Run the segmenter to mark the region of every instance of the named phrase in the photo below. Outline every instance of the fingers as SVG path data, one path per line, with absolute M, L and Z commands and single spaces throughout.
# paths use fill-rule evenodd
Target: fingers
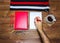
M 40 17 L 36 17 L 34 20 L 35 25 L 37 29 L 41 29 L 42 31 L 42 19 L 41 21 Z
M 36 17 L 34 20 L 35 24 L 37 22 L 41 22 L 40 17 Z

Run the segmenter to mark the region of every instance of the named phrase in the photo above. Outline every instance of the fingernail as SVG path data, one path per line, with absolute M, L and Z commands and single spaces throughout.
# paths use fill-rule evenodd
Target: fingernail
M 41 20 L 37 20 L 39 19 L 36 20 L 41 22 Z

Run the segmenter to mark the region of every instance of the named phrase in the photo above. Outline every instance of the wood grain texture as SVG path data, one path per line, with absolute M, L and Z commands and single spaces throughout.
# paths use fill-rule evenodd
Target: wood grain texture
M 9 4 L 10 0 L 3 0 L 1 1 L 0 2 L 0 43 L 6 43 L 4 42 L 9 43 L 19 43 L 17 42 L 22 43 L 40 43 L 41 42 L 39 38 L 40 38 L 38 34 L 37 30 L 30 30 L 22 32 L 17 31 L 16 33 L 16 31 L 12 33 L 11 33 L 13 30 L 13 24 L 14 23 L 10 24 L 10 18 L 11 14 L 14 19 L 14 12 L 16 11 L 11 11 L 9 10 L 10 2 Z M 59 7 L 60 3 L 60 0 L 51 0 L 49 1 L 50 5 L 50 10 L 48 14 L 48 12 L 41 11 L 43 12 L 43 28 L 45 32 L 50 39 L 52 43 L 60 43 L 60 5 Z M 45 24 L 44 18 L 50 13 L 54 15 L 56 17 L 57 21 L 56 20 L 55 24 L 53 24 L 50 28 L 47 24 L 46 22 Z
M 55 24 L 53 24 L 50 28 L 47 24 L 47 22 L 46 24 L 44 20 L 43 24 L 43 28 L 50 39 L 51 39 L 52 43 L 60 43 L 60 5 L 59 7 L 60 1 L 58 0 L 50 0 L 50 6 L 51 8 L 49 13 L 54 15 L 55 16 L 57 21 L 56 20 Z M 43 19 L 49 14 L 45 12 L 44 12 L 43 13 Z

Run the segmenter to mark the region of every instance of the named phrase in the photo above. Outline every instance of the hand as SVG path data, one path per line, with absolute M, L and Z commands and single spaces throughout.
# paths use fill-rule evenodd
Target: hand
M 37 29 L 41 31 L 42 29 L 42 20 L 40 20 L 40 17 L 36 17 L 34 20 L 35 25 Z
M 40 17 L 36 17 L 34 20 L 34 22 L 41 36 L 39 37 L 41 37 L 43 42 L 46 43 L 50 43 L 50 41 L 44 32 L 42 28 L 42 20 L 41 22 Z

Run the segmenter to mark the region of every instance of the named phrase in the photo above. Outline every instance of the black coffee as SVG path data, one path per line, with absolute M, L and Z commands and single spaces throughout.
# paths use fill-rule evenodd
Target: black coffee
M 52 22 L 53 21 L 52 17 L 49 16 L 48 19 L 48 21 Z

